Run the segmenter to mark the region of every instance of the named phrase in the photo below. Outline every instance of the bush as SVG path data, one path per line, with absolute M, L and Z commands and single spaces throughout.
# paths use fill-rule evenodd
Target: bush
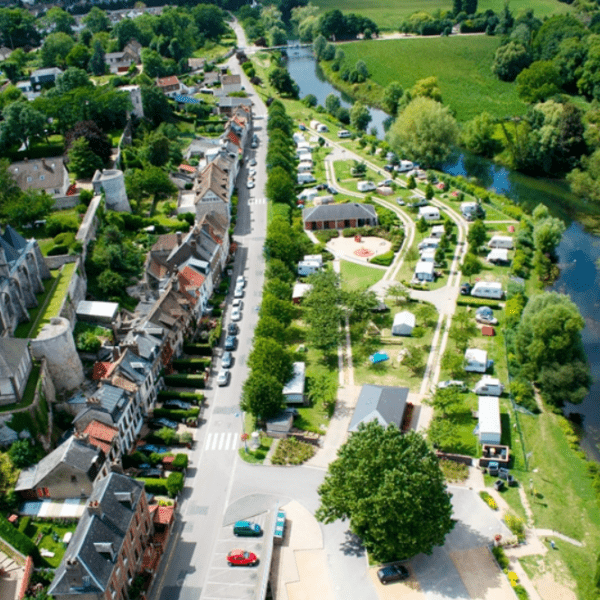
M 492 547 L 492 552 L 502 570 L 509 568 L 509 560 L 505 553 L 504 549 L 499 546 Z
M 159 418 L 163 417 L 179 422 L 185 422 L 189 418 L 196 418 L 199 416 L 200 410 L 199 408 L 192 408 L 189 410 L 165 409 L 166 408 L 155 408 L 153 412 L 155 417 Z
M 205 387 L 204 380 L 203 376 L 194 375 L 169 375 L 164 377 L 165 384 L 168 386 L 179 387 L 188 387 L 202 389 Z
M 326 243 L 331 240 L 335 238 L 339 237 L 339 232 L 336 230 L 327 230 L 323 231 L 313 231 L 314 234 L 321 243 Z
M 65 245 L 55 245 L 47 251 L 47 256 L 59 256 L 64 255 L 69 253 L 69 247 Z
M 479 492 L 480 496 L 487 505 L 494 510 L 497 510 L 498 508 L 497 504 L 494 498 L 488 493 L 484 491 Z
M 178 472 L 171 472 L 166 481 L 166 486 L 169 496 L 174 497 L 183 489 L 184 483 L 184 477 L 182 473 Z
M 395 256 L 394 252 L 390 250 L 386 253 L 371 258 L 369 262 L 373 264 L 385 266 L 390 266 L 393 261 Z
M 301 464 L 313 456 L 315 452 L 314 446 L 297 440 L 296 438 L 289 438 L 280 441 L 272 458 L 272 463 L 281 465 L 292 464 L 296 465 Z
M 471 306 L 476 307 L 483 306 L 487 306 L 493 309 L 500 308 L 500 304 L 498 301 L 490 299 L 471 297 L 459 297 L 457 300 L 457 306 Z
M 77 217 L 71 214 L 55 213 L 48 217 L 46 225 L 46 231 L 49 236 L 54 238 L 57 235 L 64 232 L 77 232 L 79 228 L 79 221 Z
M 0 537 L 25 556 L 32 556 L 35 564 L 39 565 L 41 560 L 38 548 L 27 536 L 16 528 L 8 521 L 4 515 L 0 515 Z
M 27 535 L 27 530 L 31 522 L 31 518 L 30 516 L 26 516 L 20 518 L 18 526 L 18 530 L 22 533 L 26 535 Z
M 210 345 L 206 344 L 185 344 L 183 348 L 184 353 L 189 355 L 206 356 L 212 356 L 212 349 Z
M 81 333 L 76 336 L 76 346 L 77 350 L 83 352 L 96 353 L 101 348 L 102 342 L 93 332 L 88 330 Z
M 146 492 L 155 495 L 169 495 L 167 484 L 167 480 L 163 479 L 151 478 L 136 478 L 137 481 L 141 481 L 144 484 Z
M 179 440 L 178 434 L 172 429 L 167 427 L 163 427 L 155 433 L 155 436 L 161 440 L 165 444 L 168 446 L 172 445 L 178 442 Z
M 189 458 L 187 454 L 181 453 L 177 453 L 174 460 L 171 464 L 173 468 L 176 469 L 183 470 L 187 469 Z
M 188 400 L 193 403 L 200 404 L 204 401 L 204 394 L 198 393 L 180 391 L 172 390 L 160 390 L 157 395 L 159 400 L 164 401 L 170 399 L 177 399 Z
M 519 517 L 510 513 L 505 515 L 504 520 L 507 526 L 511 531 L 514 534 L 521 538 L 525 535 L 525 525 L 523 520 Z
M 172 362 L 173 367 L 178 371 L 197 372 L 202 371 L 211 365 L 211 359 L 196 358 L 194 359 L 174 359 Z
M 468 478 L 469 470 L 466 465 L 447 459 L 441 459 L 439 462 L 440 466 L 445 478 L 449 482 L 464 482 Z

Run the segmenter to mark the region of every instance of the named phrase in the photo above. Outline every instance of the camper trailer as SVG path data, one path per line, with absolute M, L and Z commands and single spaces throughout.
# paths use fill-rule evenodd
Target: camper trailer
M 299 173 L 297 176 L 297 181 L 298 185 L 301 185 L 315 183 L 316 181 L 315 177 L 310 173 Z
M 298 263 L 298 267 L 297 271 L 299 276 L 307 276 L 317 272 L 321 269 L 321 263 L 317 261 L 309 260 L 303 260 Z
M 435 249 L 439 246 L 440 240 L 439 238 L 428 237 L 422 240 L 418 245 L 418 250 L 420 251 L 428 249 Z
M 473 220 L 476 218 L 485 218 L 485 212 L 481 205 L 475 202 L 463 202 L 460 207 L 463 217 L 469 220 Z
M 504 294 L 501 283 L 497 282 L 488 282 L 482 281 L 476 283 L 473 287 L 471 291 L 471 295 L 475 297 L 487 298 L 492 299 L 501 299 Z
M 419 281 L 426 282 L 432 282 L 435 280 L 434 269 L 434 264 L 435 263 L 421 260 L 417 262 L 415 269 L 414 278 Z
M 443 225 L 437 225 L 433 226 L 430 233 L 430 237 L 438 239 L 443 237 L 445 230 Z
M 311 120 L 309 124 L 311 129 L 317 130 L 319 125 L 320 125 L 320 122 L 316 120 Z
M 350 131 L 343 129 L 341 130 L 339 130 L 337 135 L 338 135 L 339 138 L 350 138 L 352 134 L 351 133 Z
M 311 172 L 313 168 L 313 166 L 312 161 L 303 161 L 298 164 L 297 171 L 300 175 L 300 173 L 304 173 Z
M 510 261 L 508 257 L 508 249 L 502 248 L 493 248 L 490 252 L 486 258 L 487 262 L 498 265 L 508 265 Z
M 419 209 L 419 218 L 423 218 L 426 221 L 438 221 L 440 218 L 440 213 L 437 207 L 430 206 L 426 206 Z
M 410 336 L 415 326 L 415 315 L 407 311 L 403 311 L 395 315 L 391 331 L 392 335 L 403 336 Z
M 488 244 L 488 247 L 494 249 L 513 249 L 513 238 L 510 236 L 503 236 L 497 235 L 492 237 Z
M 480 396 L 501 396 L 504 390 L 504 387 L 500 380 L 490 376 L 486 375 L 478 382 L 477 382 L 473 390 L 474 393 Z
M 489 365 L 487 357 L 487 352 L 483 350 L 474 348 L 470 348 L 465 351 L 465 362 L 464 371 L 473 372 L 485 373 Z
M 407 172 L 413 169 L 414 169 L 415 165 L 410 161 L 406 160 L 400 160 L 398 165 L 396 167 L 396 171 L 399 172 Z
M 373 182 L 367 181 L 359 181 L 357 184 L 357 188 L 359 192 L 365 192 L 372 191 L 376 190 L 376 186 Z
M 436 249 L 432 248 L 428 248 L 428 249 L 423 250 L 420 255 L 420 260 L 424 262 L 428 262 L 435 263 L 435 259 Z

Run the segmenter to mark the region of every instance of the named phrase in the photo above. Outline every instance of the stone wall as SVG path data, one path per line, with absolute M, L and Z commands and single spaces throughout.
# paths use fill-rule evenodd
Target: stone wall
M 67 196 L 59 197 L 55 198 L 54 210 L 63 210 L 73 208 L 80 204 L 80 198 L 79 194 L 76 194 L 72 196 Z
M 87 281 L 84 276 L 85 272 L 82 262 L 81 257 L 77 257 L 78 261 L 77 266 L 73 274 L 69 287 L 59 311 L 58 315 L 69 320 L 72 331 L 76 322 L 76 309 L 80 301 L 85 299 L 87 291 Z
M 55 270 L 61 268 L 65 264 L 76 262 L 80 257 L 77 255 L 71 255 L 65 254 L 67 255 L 48 256 L 44 257 L 44 261 L 50 270 Z

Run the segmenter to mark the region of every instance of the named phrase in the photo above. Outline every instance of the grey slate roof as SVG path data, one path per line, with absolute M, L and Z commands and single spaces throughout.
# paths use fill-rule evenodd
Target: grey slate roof
M 351 432 L 357 431 L 360 423 L 376 420 L 386 428 L 391 422 L 395 424 L 400 428 L 406 407 L 409 389 L 405 388 L 386 386 L 381 386 L 366 384 L 362 388 L 348 431 Z
M 0 378 L 7 378 L 12 376 L 16 371 L 22 360 L 24 352 L 28 352 L 28 340 L 25 339 L 0 337 Z
M 98 593 L 103 592 L 108 586 L 125 538 L 143 492 L 143 484 L 118 473 L 112 473 L 97 483 L 88 502 L 88 506 L 97 500 L 99 508 L 93 511 L 88 507 L 79 522 L 49 590 L 49 594 L 58 599 L 64 594 L 73 594 L 76 590 L 84 597 L 85 592 Z M 84 586 L 73 589 L 67 579 L 66 561 L 77 561 L 81 569 L 81 574 L 88 579 Z M 101 551 L 104 545 L 108 548 L 112 545 L 114 559 L 109 553 Z M 131 501 L 124 500 L 130 495 Z
M 131 381 L 139 385 L 143 384 L 152 368 L 152 364 L 145 359 L 137 355 L 127 348 L 119 364 L 119 370 Z
M 4 233 L 2 234 L 2 238 L 10 245 L 17 250 L 21 250 L 27 247 L 28 243 L 26 239 L 13 228 L 9 225 L 6 225 Z
M 62 188 L 65 178 L 65 169 L 63 157 L 52 157 L 44 159 L 23 161 L 12 163 L 9 168 L 9 172 L 14 176 L 18 185 L 22 190 L 26 190 L 30 188 L 37 189 L 43 189 Z M 33 181 L 26 181 L 29 177 Z
M 106 383 L 98 387 L 93 397 L 99 399 L 99 404 L 90 404 L 88 409 L 82 410 L 74 419 L 75 423 L 82 418 L 84 414 L 89 414 L 89 410 L 110 415 L 113 424 L 117 424 L 121 417 L 129 402 L 129 397 L 125 390 Z M 87 399 L 81 395 L 77 395 L 68 400 L 69 404 L 75 405 L 80 404 L 87 404 Z M 99 418 L 104 423 L 105 419 Z
M 323 205 L 305 208 L 303 211 L 303 218 L 304 222 L 309 221 L 325 221 L 338 220 L 361 219 L 375 219 L 377 218 L 374 206 L 366 204 L 354 203 L 347 203 L 343 204 L 337 204 Z
M 101 449 L 87 444 L 72 436 L 47 455 L 36 464 L 21 472 L 16 486 L 15 491 L 35 489 L 58 465 L 62 463 L 67 465 L 75 471 L 83 473 L 89 473 L 95 465 L 94 460 L 101 455 Z

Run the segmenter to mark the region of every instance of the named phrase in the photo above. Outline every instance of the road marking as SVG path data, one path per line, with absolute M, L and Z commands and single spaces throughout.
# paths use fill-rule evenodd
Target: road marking
M 248 202 L 250 204 L 258 205 L 259 204 L 265 204 L 268 202 L 266 198 L 264 197 L 259 198 L 255 197 L 254 198 L 250 198 Z
M 204 447 L 204 451 L 212 451 L 216 450 L 221 451 L 236 450 L 236 433 L 230 432 L 211 432 L 213 433 L 208 433 Z

